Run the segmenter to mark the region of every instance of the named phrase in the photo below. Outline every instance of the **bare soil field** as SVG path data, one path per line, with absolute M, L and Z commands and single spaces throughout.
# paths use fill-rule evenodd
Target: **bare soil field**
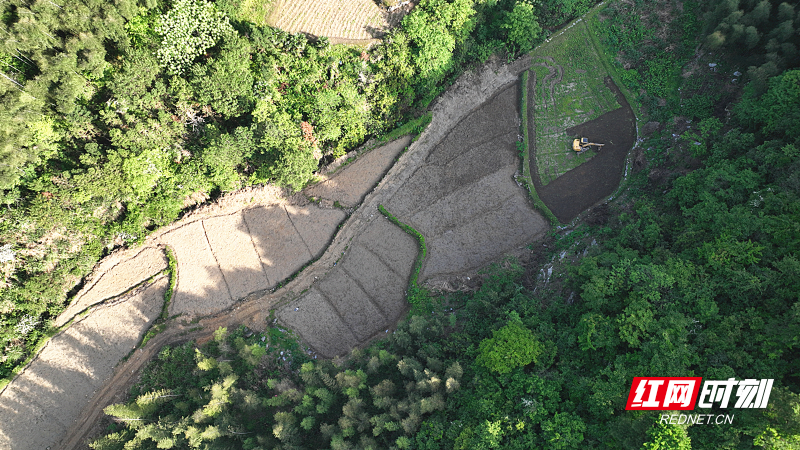
M 311 290 L 296 300 L 286 304 L 277 310 L 277 318 L 289 327 L 322 356 L 333 357 L 345 353 L 356 346 L 362 345 L 375 336 L 394 326 L 406 310 L 405 291 L 417 252 L 417 244 L 414 239 L 379 214 L 373 214 L 363 232 L 356 237 L 337 263 L 325 276 L 313 283 Z M 319 314 L 324 311 L 328 312 L 323 316 Z
M 125 296 L 117 302 L 99 307 L 51 339 L 21 375 L 14 380 L 0 395 L 0 449 L 34 449 L 57 448 L 56 444 L 75 423 L 81 412 L 91 401 L 94 394 L 111 377 L 118 362 L 135 348 L 150 325 L 160 314 L 168 281 L 165 276 Z
M 330 38 L 333 43 L 366 43 L 380 37 L 389 27 L 389 19 L 385 10 L 379 7 L 371 0 L 274 0 L 276 3 L 267 21 L 269 25 L 290 32 L 301 32 L 317 36 L 325 36 Z
M 512 84 L 470 114 L 454 127 L 432 150 L 425 161 L 386 204 L 389 211 L 425 236 L 429 253 L 420 275 L 420 282 L 430 278 L 447 278 L 467 272 L 473 272 L 535 240 L 549 227 L 545 219 L 529 205 L 526 193 L 513 181 L 520 165 L 516 147 L 519 125 L 517 84 Z
M 335 177 L 327 179 L 305 190 L 306 195 L 316 198 L 332 206 L 335 201 L 345 207 L 354 207 L 360 204 L 367 192 L 380 180 L 395 161 L 397 157 L 411 142 L 411 136 L 406 136 L 371 151 L 357 159 L 358 164 L 348 164 L 341 167 L 335 173 Z
M 614 192 L 621 180 L 628 151 L 632 148 L 636 140 L 636 124 L 634 114 L 629 104 L 613 81 L 608 76 L 605 80 L 606 86 L 611 90 L 622 107 L 604 114 L 598 118 L 566 130 L 577 135 L 590 136 L 606 144 L 598 154 L 587 162 L 567 172 L 546 185 L 542 185 L 535 167 L 531 167 L 535 189 L 542 200 L 558 219 L 563 223 L 569 222 L 580 213 Z M 535 164 L 536 159 L 531 157 L 531 165 Z
M 95 268 L 94 273 L 77 295 L 75 299 L 65 311 L 56 318 L 55 327 L 61 327 L 79 313 L 91 306 L 117 296 L 167 268 L 167 259 L 161 249 L 152 247 L 130 249 L 123 252 L 118 252 L 106 258 Z

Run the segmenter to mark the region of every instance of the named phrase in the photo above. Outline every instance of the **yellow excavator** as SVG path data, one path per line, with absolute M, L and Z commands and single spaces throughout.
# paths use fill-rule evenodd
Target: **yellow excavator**
M 590 148 L 590 146 L 594 146 L 598 147 L 598 150 L 606 144 L 595 143 L 589 142 L 588 138 L 581 138 L 579 139 L 574 139 L 572 146 L 573 150 L 577 152 L 581 152 L 586 150 Z

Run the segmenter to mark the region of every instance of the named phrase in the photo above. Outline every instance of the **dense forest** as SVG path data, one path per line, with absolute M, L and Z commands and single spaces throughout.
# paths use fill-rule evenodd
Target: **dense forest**
M 646 121 L 636 169 L 617 198 L 592 212 L 570 233 L 555 231 L 537 258 L 524 264 L 510 259 L 487 270 L 477 292 L 428 295 L 391 336 L 338 361 L 311 360 L 287 330 L 272 327 L 266 334 L 220 329 L 209 345 L 165 347 L 132 390 L 130 403 L 109 406 L 109 432 L 91 445 L 97 449 L 214 448 L 506 449 L 593 448 L 697 449 L 800 448 L 800 225 L 800 74 L 798 56 L 800 12 L 792 3 L 766 0 L 637 0 L 609 3 L 602 15 L 602 42 Z M 414 116 L 465 69 L 497 55 L 511 59 L 529 50 L 552 30 L 593 5 L 579 1 L 423 0 L 379 45 L 364 51 L 230 20 L 233 2 L 178 1 L 170 3 L 7 2 L 4 7 L 3 85 L 0 129 L 4 207 L 0 237 L 5 280 L 1 299 L 3 370 L 9 371 L 47 329 L 47 319 L 60 310 L 68 291 L 105 250 L 138 241 L 151 229 L 174 220 L 192 201 L 252 183 L 274 182 L 295 190 L 309 180 L 318 165 Z M 736 410 L 733 424 L 722 426 L 661 425 L 656 411 L 624 411 L 633 376 L 700 376 L 710 379 L 775 378 L 768 409 Z M 197 30 L 202 40 L 180 38 Z M 551 276 L 536 276 L 546 263 Z

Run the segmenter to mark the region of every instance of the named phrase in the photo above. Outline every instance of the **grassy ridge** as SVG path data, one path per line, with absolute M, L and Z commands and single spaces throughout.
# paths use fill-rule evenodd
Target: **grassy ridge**
M 389 142 L 406 135 L 411 134 L 415 135 L 412 141 L 416 140 L 430 123 L 432 119 L 432 112 L 430 111 L 417 118 L 410 120 L 385 134 L 377 139 L 380 143 Z
M 169 284 L 164 296 L 164 300 L 161 313 L 159 317 L 146 333 L 143 337 L 139 347 L 144 347 L 148 341 L 164 330 L 166 327 L 166 322 L 168 318 L 168 310 L 177 281 L 177 261 L 174 254 L 171 249 L 167 247 L 165 251 L 168 261 L 168 267 L 166 272 L 169 279 Z

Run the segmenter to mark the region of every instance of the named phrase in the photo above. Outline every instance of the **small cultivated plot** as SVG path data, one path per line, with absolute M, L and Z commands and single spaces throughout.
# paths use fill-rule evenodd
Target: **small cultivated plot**
M 354 43 L 376 39 L 389 27 L 386 13 L 371 0 L 273 0 L 269 1 L 245 0 L 241 2 L 239 18 L 263 25 L 269 25 L 292 33 L 301 32 L 317 36 L 329 37 L 333 42 Z M 268 5 L 261 8 L 255 7 L 259 2 Z M 262 13 L 269 9 L 268 17 Z
M 579 153 L 572 150 L 572 143 L 575 138 L 586 137 L 592 142 L 593 136 L 579 136 L 568 129 L 597 118 L 620 107 L 613 93 L 603 82 L 608 75 L 590 39 L 585 22 L 579 21 L 568 30 L 557 35 L 531 52 L 532 62 L 527 84 L 530 150 L 534 155 L 541 183 L 545 185 L 595 156 L 597 149 L 593 147 Z

